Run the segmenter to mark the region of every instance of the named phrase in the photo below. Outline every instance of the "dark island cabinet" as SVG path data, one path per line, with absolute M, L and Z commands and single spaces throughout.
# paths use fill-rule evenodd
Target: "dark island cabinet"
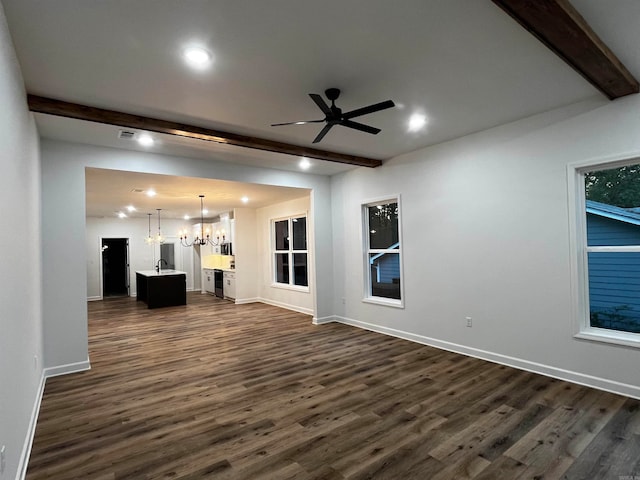
M 136 272 L 136 282 L 137 300 L 145 302 L 150 309 L 164 307 L 182 305 L 186 305 L 186 273 L 170 273 L 166 271 L 160 273 L 143 271 L 144 272 Z

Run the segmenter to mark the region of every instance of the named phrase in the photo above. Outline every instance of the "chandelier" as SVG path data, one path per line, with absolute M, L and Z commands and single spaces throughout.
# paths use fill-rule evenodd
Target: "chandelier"
M 188 233 L 186 229 L 180 232 L 180 236 L 181 246 L 188 247 L 199 245 L 203 246 L 207 245 L 216 246 L 220 245 L 220 237 L 222 234 L 222 242 L 225 243 L 225 231 L 216 231 L 215 241 L 210 238 L 209 230 L 204 230 L 204 210 L 203 203 L 204 195 L 199 195 L 201 206 L 201 218 L 200 227 L 201 231 L 199 237 L 197 234 L 191 243 L 188 242 Z

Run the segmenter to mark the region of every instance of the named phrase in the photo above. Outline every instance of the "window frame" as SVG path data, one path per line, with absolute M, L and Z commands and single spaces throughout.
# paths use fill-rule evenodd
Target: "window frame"
M 271 287 L 297 291 L 306 293 L 310 292 L 310 266 L 309 261 L 310 257 L 309 250 L 309 225 L 307 213 L 300 213 L 282 217 L 272 218 L 270 222 L 271 252 Z M 307 286 L 294 284 L 294 261 L 293 263 L 294 254 L 305 254 L 307 261 Z M 298 219 L 305 218 L 305 239 L 306 249 L 302 250 L 294 250 L 293 231 L 293 219 Z M 276 239 L 276 222 L 288 221 L 289 246 L 288 250 L 278 250 Z M 276 254 L 287 254 L 288 264 L 289 283 L 277 282 L 277 265 Z
M 592 159 L 571 163 L 567 167 L 567 176 L 570 223 L 571 287 L 574 338 L 584 340 L 640 348 L 640 334 L 591 326 L 590 311 L 588 257 L 588 252 L 603 252 L 608 251 L 627 252 L 640 251 L 640 246 L 587 246 L 587 224 L 585 178 L 585 173 L 596 170 L 607 170 L 640 163 L 640 152 L 633 154 L 626 154 L 596 159 Z
M 405 308 L 403 256 L 402 219 L 401 194 L 392 194 L 387 196 L 370 199 L 361 202 L 361 240 L 363 255 L 363 295 L 362 302 L 398 308 Z M 399 244 L 397 249 L 371 249 L 369 243 L 370 239 L 369 234 L 369 218 L 368 209 L 373 206 L 389 204 L 390 203 L 397 203 L 398 209 L 398 242 Z M 385 297 L 381 297 L 372 295 L 372 286 L 371 271 L 369 263 L 370 253 L 391 253 L 398 254 L 400 282 L 400 299 L 394 299 Z

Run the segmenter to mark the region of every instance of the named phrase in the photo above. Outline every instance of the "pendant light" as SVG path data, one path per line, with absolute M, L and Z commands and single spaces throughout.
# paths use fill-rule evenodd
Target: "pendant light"
M 220 232 L 216 232 L 216 237 L 215 242 L 211 240 L 208 230 L 205 237 L 204 224 L 204 211 L 203 200 L 205 196 L 201 194 L 199 196 L 201 204 L 201 220 L 200 224 L 201 230 L 200 236 L 196 235 L 193 241 L 189 244 L 188 239 L 187 230 L 182 231 L 180 237 L 181 244 L 185 247 L 189 247 L 199 245 L 203 246 L 208 244 L 212 246 L 218 246 L 220 243 Z M 223 243 L 225 240 L 225 236 L 223 231 Z
M 145 240 L 145 244 L 146 243 L 149 245 L 153 244 L 154 240 L 152 236 L 151 235 L 151 218 L 152 214 L 151 213 L 147 213 L 148 217 L 148 236 Z
M 157 236 L 155 240 L 156 243 L 161 244 L 164 242 L 164 238 L 161 233 L 160 217 L 160 213 L 161 209 L 155 209 L 157 210 L 158 220 L 158 232 Z

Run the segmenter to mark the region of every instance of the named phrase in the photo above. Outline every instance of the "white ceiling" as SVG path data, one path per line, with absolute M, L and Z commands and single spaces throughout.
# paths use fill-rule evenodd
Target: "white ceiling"
M 307 93 L 323 93 L 328 86 L 342 89 L 338 105 L 345 111 L 392 98 L 397 107 L 357 119 L 382 129 L 377 136 L 335 126 L 317 148 L 385 160 L 398 155 L 602 94 L 489 0 L 323 0 L 215 0 L 106 0 L 87 2 L 76 0 L 2 0 L 28 92 L 56 99 L 291 143 L 308 147 L 322 125 L 270 127 L 270 123 L 323 118 Z M 573 4 L 637 79 L 640 75 L 640 3 L 636 0 L 571 0 Z M 297 157 L 159 135 L 152 151 L 292 170 L 297 168 Z M 127 149 L 141 148 L 117 137 L 118 128 L 37 114 L 37 124 L 42 136 Z M 191 71 L 180 58 L 184 46 L 196 43 L 207 47 L 216 59 L 207 71 Z M 316 160 L 310 172 L 331 175 L 353 167 Z M 407 132 L 408 116 L 417 111 L 427 115 L 428 127 L 417 133 Z
M 156 209 L 161 209 L 161 218 L 183 218 L 185 214 L 198 221 L 201 215 L 199 194 L 205 195 L 204 206 L 209 212 L 204 216 L 209 218 L 232 210 L 236 207 L 260 208 L 275 203 L 300 198 L 309 195 L 309 189 L 278 187 L 219 180 L 150 174 L 92 168 L 86 168 L 85 175 L 87 206 L 86 216 L 97 217 L 113 217 L 119 212 L 124 212 L 129 217 L 146 217 L 148 213 L 156 214 Z M 149 190 L 156 192 L 156 196 L 150 197 L 145 193 Z M 125 210 L 130 205 L 137 209 L 131 213 Z M 245 204 L 241 200 L 245 195 L 250 200 Z

